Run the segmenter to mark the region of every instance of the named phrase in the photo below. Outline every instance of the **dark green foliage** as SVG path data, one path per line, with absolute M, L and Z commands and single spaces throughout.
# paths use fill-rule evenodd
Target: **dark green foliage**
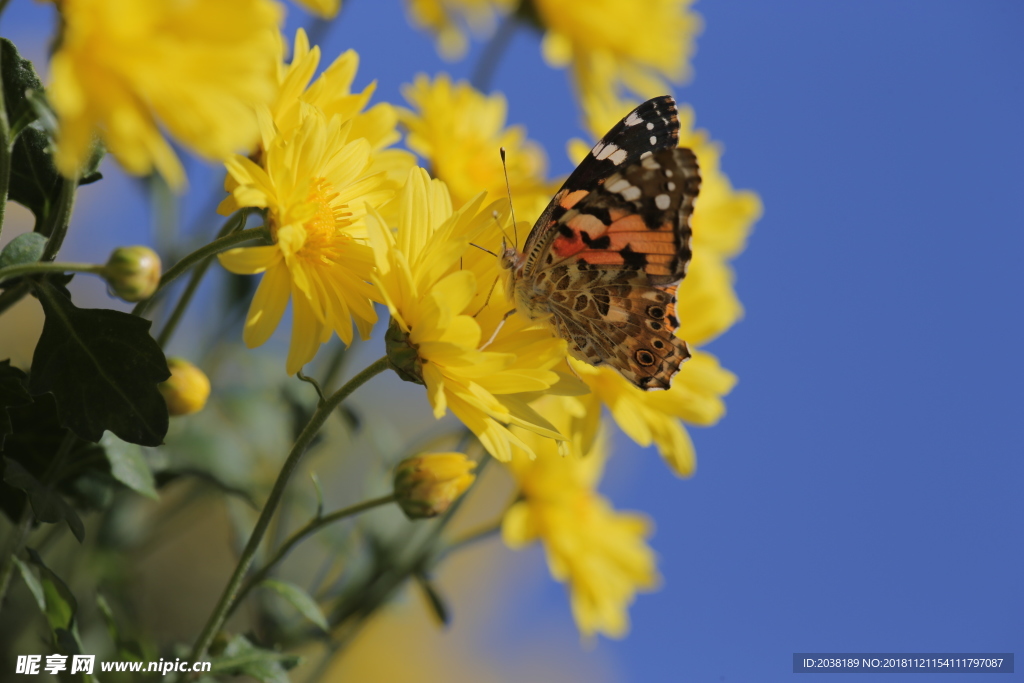
M 56 400 L 62 424 L 87 441 L 98 442 L 106 429 L 125 441 L 148 446 L 160 446 L 168 426 L 167 406 L 156 385 L 170 377 L 163 351 L 149 334 L 150 322 L 130 314 L 104 309 L 78 309 L 64 293 L 44 281 L 37 289 L 46 317 L 42 333 L 33 357 L 29 390 L 34 395 L 52 391 Z
M 36 219 L 37 230 L 45 226 L 64 180 L 58 171 L 49 152 L 56 120 L 45 99 L 43 88 L 31 62 L 22 58 L 13 43 L 6 39 L 0 39 L 0 72 L 8 118 L 12 134 L 17 136 L 12 152 L 9 198 L 31 210 Z M 82 171 L 79 185 L 97 181 L 101 176 L 96 170 L 103 155 L 98 151 Z

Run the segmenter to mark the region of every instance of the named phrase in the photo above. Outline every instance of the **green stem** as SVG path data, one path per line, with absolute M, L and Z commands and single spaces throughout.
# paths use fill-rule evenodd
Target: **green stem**
M 5 268 L 0 268 L 0 281 L 16 277 L 33 274 L 48 273 L 81 272 L 102 275 L 105 266 L 96 264 L 50 262 L 46 261 L 32 262 L 12 265 Z
M 45 261 L 52 261 L 56 256 L 64 241 L 71 219 L 78 182 L 78 178 L 77 175 L 71 177 L 59 179 L 60 187 L 53 210 L 47 215 L 40 233 L 48 238 L 43 254 L 40 260 Z
M 213 261 L 212 255 L 202 260 L 193 271 L 187 284 L 168 319 L 157 338 L 157 341 L 161 347 L 165 347 L 176 328 L 203 278 Z M 234 233 L 244 226 L 248 212 L 243 208 L 227 219 L 219 232 L 215 241 L 223 238 Z
M 196 264 L 219 253 L 244 242 L 256 239 L 269 239 L 269 231 L 264 227 L 257 227 L 228 234 L 209 243 L 184 257 L 164 273 L 156 290 L 150 298 L 138 303 L 132 311 L 133 315 L 142 315 L 159 294 L 171 283 Z
M 357 388 L 389 367 L 388 358 L 383 356 L 354 377 L 318 407 L 294 443 L 288 455 L 235 569 L 218 602 L 195 644 L 190 656 L 193 661 L 198 661 L 203 657 L 230 611 L 247 572 L 253 561 L 271 520 L 281 500 L 287 484 L 298 465 L 303 454 L 330 414 Z
M 394 502 L 396 496 L 393 493 L 341 509 L 322 517 L 312 519 L 304 526 L 292 534 L 267 563 L 249 578 L 239 592 L 229 611 L 229 615 L 242 601 L 247 594 L 267 577 L 272 569 L 284 559 L 297 544 L 320 529 L 348 517 L 379 506 Z
M 480 480 L 480 476 L 492 458 L 485 454 L 484 459 L 479 465 L 476 479 L 471 487 L 458 498 L 430 530 L 426 537 L 406 559 L 391 566 L 382 568 L 367 577 L 363 583 L 348 594 L 334 611 L 332 623 L 340 625 L 352 620 L 343 638 L 347 642 L 364 624 L 368 616 L 390 599 L 391 595 L 412 575 L 433 565 L 432 558 L 437 554 L 437 546 L 440 535 L 466 499 L 471 491 Z M 393 558 L 398 553 L 388 553 Z
M 473 71 L 470 82 L 475 89 L 482 91 L 486 91 L 490 89 L 492 79 L 502 56 L 508 47 L 519 25 L 519 21 L 515 14 L 510 14 L 502 20 L 497 30 L 485 47 L 483 52 Z

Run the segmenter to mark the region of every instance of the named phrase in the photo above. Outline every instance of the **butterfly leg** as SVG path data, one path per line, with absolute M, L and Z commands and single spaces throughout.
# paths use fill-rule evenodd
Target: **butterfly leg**
M 494 341 L 507 320 L 512 314 L 516 313 L 516 309 L 512 309 L 505 314 L 500 323 L 496 327 L 490 338 L 488 339 L 486 343 L 481 346 L 479 350 L 484 350 Z

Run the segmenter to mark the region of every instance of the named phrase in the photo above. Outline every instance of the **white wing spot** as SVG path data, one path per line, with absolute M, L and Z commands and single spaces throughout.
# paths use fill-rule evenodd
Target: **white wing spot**
M 669 181 L 667 184 L 667 188 L 670 192 L 675 190 L 677 185 L 673 182 Z
M 648 122 L 646 125 L 647 130 L 653 130 L 655 126 L 653 122 Z
M 655 160 L 649 156 L 641 158 L 644 160 L 640 163 L 645 169 L 652 170 L 656 170 L 661 168 L 661 165 Z
M 626 118 L 624 122 L 626 126 L 634 126 L 639 124 L 643 122 L 642 118 L 634 111 Z
M 641 154 L 639 158 L 640 160 L 644 160 L 652 156 L 653 153 L 650 151 L 646 151 Z
M 657 141 L 657 137 L 653 135 L 650 138 L 650 143 L 652 146 L 656 144 Z
M 602 142 L 598 142 L 591 150 L 591 154 L 596 157 L 597 157 L 604 147 L 604 145 Z
M 602 148 L 598 153 L 594 155 L 598 160 L 603 160 L 614 154 L 622 151 L 615 145 L 609 143 Z
M 620 176 L 613 176 L 608 180 L 612 181 L 606 183 L 605 188 L 608 191 L 614 193 L 619 193 L 621 192 L 630 186 L 630 182 Z
M 662 210 L 666 210 L 670 206 L 671 200 L 668 194 L 660 194 L 655 197 L 655 203 L 658 209 Z
M 665 176 L 670 178 L 673 177 L 673 171 L 670 169 L 665 169 Z
M 624 162 L 628 155 L 627 151 L 623 149 L 615 148 L 615 150 L 609 157 L 614 164 L 619 165 Z
M 633 185 L 631 185 L 624 190 L 619 194 L 627 201 L 634 201 L 639 200 L 642 194 L 640 189 Z

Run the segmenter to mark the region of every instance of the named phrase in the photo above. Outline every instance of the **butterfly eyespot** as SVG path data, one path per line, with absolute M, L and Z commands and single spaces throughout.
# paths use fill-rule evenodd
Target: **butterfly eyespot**
M 649 350 L 641 349 L 634 354 L 634 357 L 639 364 L 646 367 L 653 365 L 655 362 L 655 356 Z
M 652 343 L 652 344 L 656 349 L 661 350 L 664 348 L 664 343 L 660 340 L 655 339 Z
M 656 321 L 649 321 L 648 324 L 649 329 L 656 331 L 660 330 L 662 327 L 661 323 L 660 323 Z
M 663 307 L 653 305 L 648 307 L 647 313 L 650 317 L 659 319 L 665 317 L 665 311 Z

